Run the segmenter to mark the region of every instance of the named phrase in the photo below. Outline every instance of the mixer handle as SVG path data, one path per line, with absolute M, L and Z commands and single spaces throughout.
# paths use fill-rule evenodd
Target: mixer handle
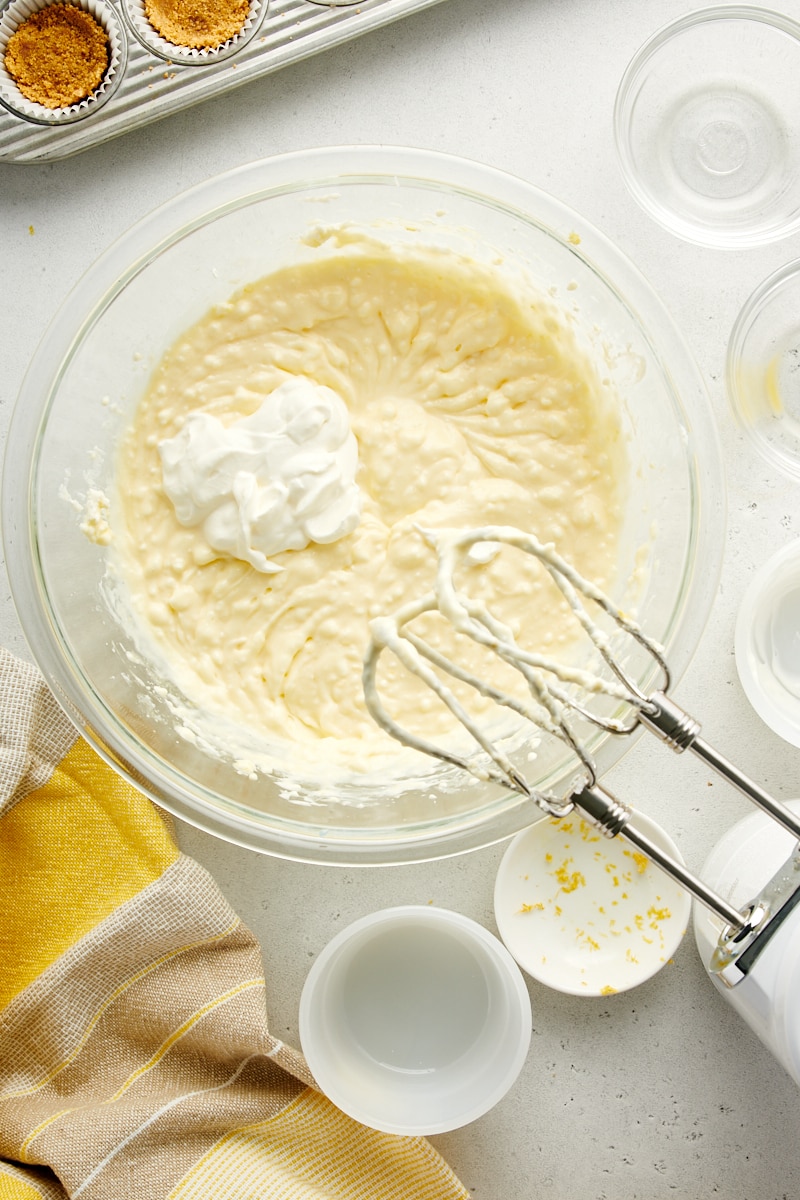
M 639 710 L 639 719 L 642 724 L 678 753 L 690 750 L 728 782 L 785 828 L 796 839 L 800 840 L 800 817 L 770 795 L 731 763 L 699 736 L 700 724 L 663 692 L 657 692 L 649 697 L 648 705 Z
M 571 800 L 595 826 L 611 837 L 621 834 L 724 922 L 724 928 L 710 965 L 711 970 L 727 987 L 733 987 L 747 975 L 773 936 L 800 903 L 800 847 L 796 847 L 792 855 L 754 899 L 741 912 L 656 845 L 636 828 L 631 810 L 598 785 L 592 784 L 572 794 Z M 800 840 L 800 817 L 772 797 L 701 738 L 699 723 L 663 692 L 655 692 L 639 710 L 639 721 L 678 754 L 689 749 L 796 838 Z
M 573 793 L 570 800 L 588 819 L 593 825 L 609 837 L 622 836 L 659 867 L 671 878 L 712 911 L 733 931 L 740 931 L 746 923 L 747 917 L 707 886 L 681 863 L 661 848 L 635 826 L 632 809 L 618 800 L 609 792 L 597 784 L 593 784 Z
M 792 854 L 760 892 L 743 910 L 739 911 L 636 827 L 633 810 L 596 783 L 572 793 L 571 801 L 591 824 L 609 837 L 622 836 L 664 871 L 667 875 L 720 918 L 724 926 L 709 966 L 711 971 L 726 987 L 734 987 L 747 976 L 773 937 L 800 904 L 800 846 Z

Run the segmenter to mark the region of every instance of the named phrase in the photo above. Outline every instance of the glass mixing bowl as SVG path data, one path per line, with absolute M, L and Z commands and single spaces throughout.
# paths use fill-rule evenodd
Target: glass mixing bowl
M 25 378 L 11 423 L 3 479 L 3 526 L 13 595 L 32 653 L 60 702 L 98 752 L 158 803 L 189 823 L 243 846 L 297 860 L 357 864 L 419 861 L 489 844 L 520 830 L 537 814 L 530 801 L 422 757 L 419 774 L 400 793 L 384 794 L 374 780 L 340 787 L 334 795 L 289 773 L 251 778 L 234 761 L 183 735 L 172 685 L 157 663 L 142 656 L 123 607 L 111 601 L 106 584 L 109 550 L 80 529 L 84 521 L 71 501 L 110 486 L 116 445 L 159 358 L 183 330 L 242 286 L 314 252 L 307 246 L 309 226 L 346 222 L 378 231 L 382 239 L 449 248 L 541 288 L 569 314 L 580 341 L 620 395 L 632 474 L 613 595 L 622 602 L 634 577 L 639 585 L 635 609 L 646 630 L 664 645 L 675 676 L 683 671 L 696 647 L 716 591 L 723 544 L 724 487 L 717 439 L 702 381 L 668 313 L 635 268 L 606 238 L 562 204 L 518 179 L 471 162 L 406 148 L 327 148 L 258 162 L 206 182 L 154 212 L 128 232 L 85 275 L 48 330 Z M 531 783 L 566 793 L 575 763 L 556 742 L 524 762 Z M 595 733 L 588 741 L 601 772 L 619 758 L 632 741 Z

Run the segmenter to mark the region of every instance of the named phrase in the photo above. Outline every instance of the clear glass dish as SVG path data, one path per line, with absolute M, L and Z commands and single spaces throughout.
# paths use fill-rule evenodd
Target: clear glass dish
M 800 619 L 800 541 L 795 540 L 785 545 L 758 569 L 750 581 L 740 605 L 735 628 L 734 648 L 737 671 L 744 691 L 753 708 L 766 725 L 791 745 L 800 748 L 800 674 L 797 650 Z
M 794 480 L 800 480 L 800 259 L 781 267 L 759 285 L 744 304 L 731 330 L 726 363 L 726 381 L 729 398 L 739 426 L 764 460 Z
M 522 829 L 538 811 L 515 795 L 422 758 L 418 777 L 400 794 L 387 799 L 373 780 L 340 789 L 334 797 L 293 775 L 249 778 L 231 762 L 180 736 L 168 682 L 156 663 L 143 660 L 121 613 L 104 598 L 108 549 L 87 539 L 66 496 L 107 484 L 117 444 L 156 363 L 182 330 L 243 285 L 310 253 L 302 238 L 316 222 L 379 226 L 381 237 L 445 247 L 524 277 L 543 288 L 567 310 L 582 343 L 619 391 L 633 477 L 622 535 L 615 597 L 622 601 L 633 575 L 641 584 L 636 612 L 646 629 L 665 646 L 676 677 L 685 669 L 701 635 L 716 589 L 724 539 L 724 482 L 717 438 L 702 380 L 671 319 L 642 276 L 606 238 L 564 205 L 520 180 L 475 163 L 411 149 L 357 147 L 313 150 L 255 163 L 214 179 L 180 196 L 136 225 L 89 270 L 59 312 L 30 366 L 13 415 L 3 477 L 3 528 L 13 595 L 33 654 L 61 703 L 100 753 L 153 799 L 186 821 L 238 844 L 304 862 L 383 863 L 423 860 L 489 844 Z M 575 762 L 555 743 L 525 765 L 535 785 L 567 789 Z M 589 743 L 602 772 L 623 754 L 632 739 L 594 735 Z
M 689 242 L 723 248 L 752 246 L 776 240 L 800 229 L 800 107 L 797 82 L 800 75 L 800 25 L 784 14 L 749 6 L 723 5 L 690 12 L 659 30 L 638 50 L 624 73 L 617 94 L 614 116 L 615 139 L 624 180 L 641 207 L 666 229 Z

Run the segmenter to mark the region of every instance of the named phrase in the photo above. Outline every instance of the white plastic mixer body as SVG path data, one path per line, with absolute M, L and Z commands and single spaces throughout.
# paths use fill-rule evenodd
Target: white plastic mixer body
M 800 904 L 789 907 L 787 916 L 777 925 L 773 934 L 760 945 L 756 939 L 749 952 L 720 972 L 719 942 L 723 929 L 720 919 L 697 902 L 694 911 L 695 937 L 700 957 L 718 991 L 746 1022 L 796 1082 L 800 1086 Z M 754 812 L 730 829 L 713 849 L 702 871 L 705 881 L 738 908 L 744 909 L 786 865 L 790 877 L 795 874 L 800 886 L 800 865 L 796 856 L 797 844 L 790 834 L 763 812 Z M 787 806 L 800 813 L 800 800 Z

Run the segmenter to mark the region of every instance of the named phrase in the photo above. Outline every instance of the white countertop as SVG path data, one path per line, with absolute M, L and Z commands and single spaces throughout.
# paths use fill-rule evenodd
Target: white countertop
M 161 202 L 212 174 L 273 153 L 339 143 L 391 143 L 436 149 L 483 161 L 527 179 L 576 209 L 626 251 L 670 308 L 705 376 L 728 470 L 728 533 L 720 591 L 700 649 L 674 696 L 701 720 L 707 739 L 780 799 L 800 796 L 800 753 L 771 733 L 754 713 L 739 686 L 732 652 L 736 611 L 753 571 L 800 530 L 800 487 L 778 476 L 755 456 L 734 426 L 723 387 L 726 339 L 740 306 L 765 275 L 800 254 L 800 235 L 760 249 L 737 252 L 698 249 L 661 230 L 636 205 L 624 187 L 614 153 L 611 118 L 617 83 L 631 55 L 656 27 L 691 7 L 679 0 L 449 0 L 390 26 L 70 159 L 43 165 L 0 165 L 0 278 L 2 285 L 0 424 L 4 436 L 19 384 L 46 324 L 83 271 L 122 231 Z M 530 981 L 534 1030 L 528 1062 L 515 1087 L 493 1111 L 469 1128 L 433 1139 L 476 1200 L 603 1200 L 707 1200 L 795 1200 L 800 1194 L 800 1092 L 705 977 L 690 934 L 662 973 L 636 990 L 600 1000 L 570 998 Z M 332 934 L 359 915 L 394 903 L 433 903 L 460 910 L 493 930 L 492 887 L 502 846 L 441 863 L 377 870 L 309 867 L 263 858 L 182 826 L 181 846 L 210 868 L 226 895 L 263 943 L 272 1030 L 296 1045 L 298 998 L 310 961 Z M 666 753 L 651 740 L 639 743 L 607 781 L 615 791 L 661 821 L 679 843 L 690 866 L 699 869 L 713 843 L 749 806 L 698 763 Z M 4 577 L 0 591 L 0 643 L 28 657 Z M 784 0 L 782 9 L 800 20 L 800 0 Z

